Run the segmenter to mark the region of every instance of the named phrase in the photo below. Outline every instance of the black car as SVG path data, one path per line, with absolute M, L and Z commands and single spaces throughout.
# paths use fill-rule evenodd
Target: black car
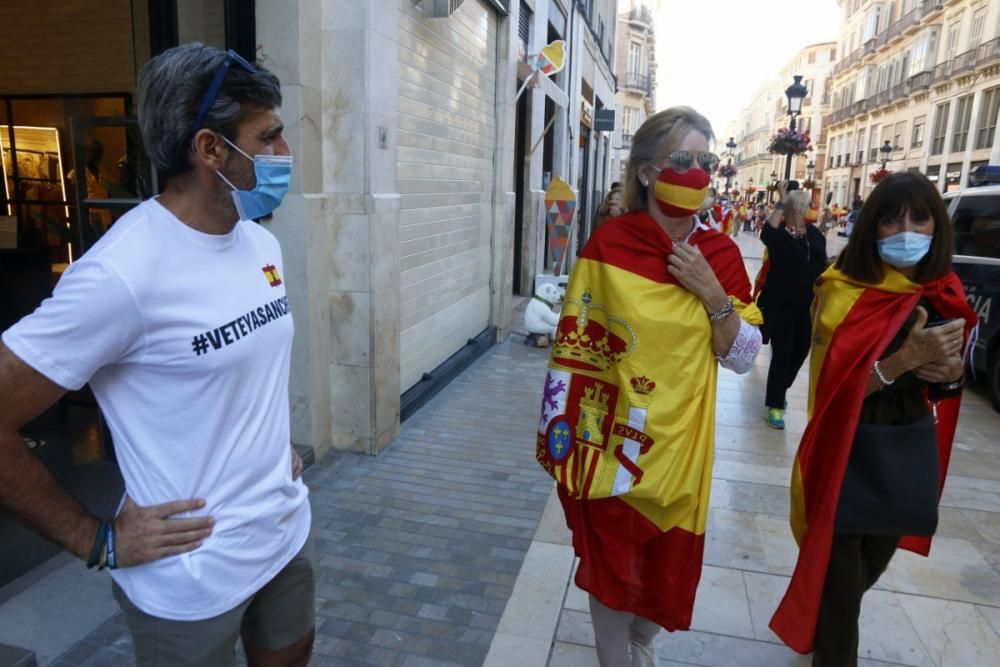
M 979 316 L 980 320 L 978 340 L 972 350 L 972 364 L 976 373 L 985 376 L 991 401 L 995 409 L 1000 411 L 1000 185 L 976 186 L 945 194 L 944 198 L 955 227 L 956 253 L 954 259 L 954 270 L 963 283 L 969 303 Z

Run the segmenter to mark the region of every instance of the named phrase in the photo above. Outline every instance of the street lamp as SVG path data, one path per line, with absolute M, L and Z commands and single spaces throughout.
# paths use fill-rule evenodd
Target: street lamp
M 815 168 L 815 164 L 811 159 L 807 165 L 807 180 L 813 181 L 813 173 Z
M 777 180 L 778 176 L 777 171 L 773 170 L 770 174 L 771 179 L 770 183 L 772 192 L 776 192 L 777 188 Z M 771 200 L 771 196 L 769 193 L 769 201 Z
M 727 165 L 732 166 L 732 157 L 737 146 L 734 137 L 730 137 L 728 142 L 725 145 L 728 150 L 728 154 Z M 730 187 L 731 176 L 727 175 L 726 190 L 729 191 Z M 727 174 L 731 171 L 732 170 L 727 170 Z
M 885 140 L 883 144 L 879 150 L 882 155 L 882 171 L 886 170 L 886 166 L 889 159 L 889 155 L 892 153 L 893 149 L 890 140 Z
M 801 83 L 802 75 L 793 75 L 793 83 L 785 91 L 788 102 L 788 111 L 790 118 L 789 128 L 793 133 L 796 128 L 796 117 L 801 114 L 802 102 L 808 93 L 808 89 Z M 790 152 L 787 157 L 785 169 L 785 180 L 790 179 L 793 154 Z

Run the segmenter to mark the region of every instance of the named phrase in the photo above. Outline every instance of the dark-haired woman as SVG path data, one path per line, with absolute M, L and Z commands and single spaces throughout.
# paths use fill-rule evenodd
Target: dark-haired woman
M 953 239 L 949 218 L 937 190 L 922 174 L 898 173 L 879 184 L 861 210 L 848 244 L 836 263 L 819 278 L 814 305 L 809 397 L 810 417 L 793 468 L 791 526 L 801 552 L 787 592 L 770 626 L 792 648 L 803 653 L 815 650 L 813 664 L 826 667 L 857 664 L 858 620 L 863 594 L 878 580 L 898 546 L 927 555 L 937 519 L 937 505 L 956 425 L 963 374 L 963 349 L 977 318 L 967 304 L 962 286 L 952 270 Z M 853 481 L 866 476 L 885 480 L 882 502 L 865 504 L 860 512 L 857 500 L 866 488 Z M 887 467 L 878 460 L 891 461 L 897 451 L 907 464 Z

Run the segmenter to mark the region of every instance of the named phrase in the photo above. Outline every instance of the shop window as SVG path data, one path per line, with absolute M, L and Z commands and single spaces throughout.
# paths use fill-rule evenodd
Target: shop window
M 140 199 L 152 194 L 150 179 L 140 177 L 144 170 L 136 168 L 142 159 L 137 131 L 121 124 L 80 129 L 91 118 L 122 118 L 129 110 L 130 98 L 125 94 L 113 96 L 29 97 L 0 98 L 3 114 L 0 118 L 0 160 L 4 174 L 0 191 L 0 214 L 5 217 L 8 234 L 4 235 L 4 246 L 16 248 L 46 248 L 57 272 L 80 255 L 84 247 L 88 247 L 125 211 L 90 207 L 85 217 L 80 217 L 75 162 L 78 153 L 86 173 L 80 188 L 88 199 Z

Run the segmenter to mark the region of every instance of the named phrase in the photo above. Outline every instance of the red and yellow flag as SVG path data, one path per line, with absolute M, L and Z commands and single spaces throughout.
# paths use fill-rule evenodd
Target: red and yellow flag
M 802 654 L 811 651 L 832 542 L 836 507 L 872 365 L 879 359 L 922 297 L 944 318 L 965 318 L 968 334 L 977 318 L 967 303 L 961 283 L 954 274 L 922 285 L 911 282 L 899 272 L 886 265 L 886 275 L 878 285 L 855 281 L 832 266 L 820 277 L 813 306 L 813 339 L 810 357 L 808 421 L 792 468 L 790 526 L 801 551 L 788 589 L 769 626 L 788 646 Z M 956 397 L 937 403 L 937 424 L 942 488 L 947 469 L 960 399 Z M 907 537 L 901 543 L 901 547 L 927 555 L 931 539 Z
M 591 238 L 571 274 L 547 374 L 535 457 L 556 481 L 581 563 L 576 576 L 576 584 L 612 608 L 629 610 L 671 629 L 686 629 L 690 624 L 695 592 L 700 575 L 711 478 L 717 363 L 711 347 L 711 327 L 702 303 L 667 271 L 667 259 L 673 248 L 672 240 L 646 212 L 633 212 L 608 221 Z M 754 324 L 762 319 L 751 299 L 749 282 L 738 247 L 727 237 L 713 230 L 698 230 L 689 241 L 703 252 L 741 316 Z

